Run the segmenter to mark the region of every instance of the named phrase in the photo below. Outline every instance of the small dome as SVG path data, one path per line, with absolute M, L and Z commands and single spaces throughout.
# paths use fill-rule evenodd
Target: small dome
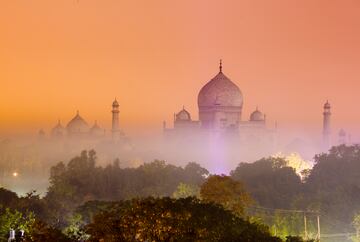
M 79 114 L 79 112 L 77 112 L 76 116 L 67 124 L 66 128 L 69 133 L 83 133 L 87 132 L 89 128 L 87 123 Z
M 59 130 L 65 129 L 64 128 L 61 124 L 60 120 L 59 120 L 55 127 L 52 129 L 52 131 Z
M 183 108 L 180 112 L 176 114 L 176 121 L 191 121 L 191 116 L 189 112 Z
M 250 117 L 250 121 L 264 121 L 265 119 L 265 118 L 262 112 L 259 111 L 257 107 L 256 110 L 252 113 L 251 113 Z
M 59 120 L 56 126 L 52 129 L 51 134 L 53 136 L 58 136 L 56 137 L 62 136 L 64 132 L 64 128 L 61 124 L 60 120 Z
M 324 105 L 325 110 L 326 109 L 330 109 L 331 107 L 330 103 L 327 101 Z
M 243 104 L 243 96 L 238 86 L 234 83 L 220 71 L 219 73 L 204 86 L 202 88 L 199 93 L 198 98 L 198 104 L 199 108 L 204 107 L 220 106 L 229 107 L 237 107 L 241 108 Z
M 117 100 L 115 99 L 113 102 L 112 106 L 115 107 L 119 107 L 119 104 Z
M 100 127 L 97 123 L 97 122 L 96 120 L 93 126 L 92 126 L 90 130 L 90 134 L 94 136 L 99 136 L 104 134 L 104 130 L 100 128 Z

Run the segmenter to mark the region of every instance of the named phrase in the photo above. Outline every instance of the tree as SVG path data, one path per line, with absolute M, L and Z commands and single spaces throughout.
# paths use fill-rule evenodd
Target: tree
M 39 220 L 36 220 L 32 225 L 31 229 L 29 233 L 25 233 L 25 241 L 28 242 L 50 241 L 63 242 L 70 242 L 74 241 L 68 238 L 59 230 Z
M 90 152 L 82 151 L 80 155 L 70 160 L 67 165 L 61 162 L 51 168 L 50 175 L 50 184 L 45 199 L 50 212 L 47 222 L 59 228 L 64 228 L 67 224 L 66 217 L 69 217 L 75 208 L 86 201 L 97 198 L 97 194 L 102 194 L 102 189 L 99 185 L 101 180 L 98 175 L 99 168 L 95 168 L 96 154 L 92 149 Z
M 306 200 L 302 202 L 315 207 L 327 216 L 321 220 L 328 226 L 322 228 L 323 232 L 344 231 L 353 232 L 351 224 L 353 221 L 353 217 L 360 209 L 360 145 L 354 145 L 348 146 L 344 145 L 340 145 L 331 148 L 329 152 L 320 154 L 315 156 L 315 164 L 309 176 L 306 181 L 304 190 Z
M 111 207 L 114 202 L 103 201 L 99 201 L 95 200 L 96 201 L 89 201 L 85 203 L 77 208 L 76 207 L 75 213 L 80 215 L 85 224 L 90 224 L 96 214 L 103 212 L 107 210 Z
M 192 197 L 197 197 L 200 195 L 200 191 L 199 187 L 195 186 L 196 185 L 186 184 L 181 182 L 178 186 L 174 193 L 173 193 L 172 197 L 175 198 L 181 198 Z
M 353 242 L 360 242 L 360 214 L 357 213 L 354 217 L 353 220 L 352 224 L 353 226 L 356 230 L 356 236 L 353 236 L 352 239 Z
M 39 219 L 43 220 L 47 218 L 48 214 L 47 204 L 46 204 L 45 200 L 41 199 L 39 194 L 37 194 L 35 190 L 32 191 L 25 194 L 27 195 L 20 197 L 16 202 L 16 206 L 15 204 L 16 209 L 20 211 L 21 212 L 26 213 L 30 210 L 35 215 L 37 219 Z
M 191 162 L 187 164 L 184 169 L 184 182 L 188 184 L 193 184 L 199 186 L 201 186 L 205 180 L 208 175 L 209 177 L 209 171 L 198 164 L 194 162 Z
M 35 221 L 35 219 L 34 214 L 30 212 L 26 214 L 22 214 L 22 213 L 16 210 L 11 210 L 10 208 L 6 208 L 0 207 L 0 241 L 7 241 L 8 239 L 10 229 L 13 229 L 17 231 L 22 230 L 26 231 L 25 232 L 25 233 L 29 233 Z
M 0 205 L 1 203 L 4 207 L 5 206 L 9 207 L 14 205 L 14 203 L 16 203 L 18 199 L 18 197 L 16 193 L 1 187 L 0 188 Z
M 107 210 L 95 216 L 93 222 L 87 226 L 87 231 L 91 236 L 89 241 L 98 241 L 102 239 L 109 242 L 118 241 L 214 241 L 235 241 L 280 242 L 281 240 L 270 235 L 269 232 L 234 215 L 229 210 L 224 210 L 221 206 L 211 203 L 203 203 L 199 200 L 194 198 L 177 199 L 165 198 L 147 198 L 145 199 L 136 199 L 129 201 L 114 204 Z
M 201 199 L 204 201 L 217 203 L 232 211 L 236 214 L 240 216 L 244 216 L 245 208 L 253 203 L 252 199 L 245 189 L 242 183 L 239 182 L 232 179 L 228 176 L 222 175 L 211 175 L 201 187 L 200 192 Z
M 259 205 L 272 208 L 291 208 L 292 202 L 302 191 L 302 184 L 300 176 L 298 176 L 293 168 L 287 166 L 287 162 L 282 158 L 275 158 L 271 157 L 269 158 L 264 158 L 253 163 L 240 163 L 236 169 L 231 172 L 231 177 L 237 181 L 243 182 L 249 192 Z
M 83 220 L 81 215 L 77 213 L 75 213 L 70 219 L 69 224 L 63 231 L 66 236 L 74 241 L 86 241 L 89 237 L 89 235 L 85 233 L 84 229 L 85 223 Z
M 177 188 L 180 183 L 187 184 L 192 189 L 191 194 L 195 194 L 195 189 L 203 182 L 208 171 L 195 163 L 190 163 L 184 168 L 168 164 L 164 161 L 158 160 L 144 164 L 137 168 L 120 168 L 118 160 L 105 167 L 96 166 L 96 152 L 92 150 L 90 151 L 82 151 L 80 155 L 73 158 L 66 164 L 61 162 L 51 168 L 50 177 L 50 184 L 45 199 L 48 214 L 45 222 L 58 228 L 63 229 L 69 224 L 66 218 L 71 216 L 75 209 L 88 201 L 95 200 L 122 200 L 131 199 L 137 197 L 146 197 L 150 196 L 159 197 L 171 196 Z

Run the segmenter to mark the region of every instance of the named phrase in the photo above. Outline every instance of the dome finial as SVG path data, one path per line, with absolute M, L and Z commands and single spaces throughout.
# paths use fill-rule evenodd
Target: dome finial
M 79 110 L 77 110 L 77 115 L 79 115 Z
M 222 73 L 222 59 L 220 59 L 219 68 L 219 72 Z

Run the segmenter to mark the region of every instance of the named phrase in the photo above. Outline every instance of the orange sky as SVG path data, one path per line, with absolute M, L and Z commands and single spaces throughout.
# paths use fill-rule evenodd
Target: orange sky
M 333 106 L 334 127 L 348 127 L 356 132 L 360 119 L 360 112 L 356 106 L 360 101 L 360 1 L 352 0 L 227 0 L 223 1 L 207 0 L 183 0 L 179 1 L 159 0 L 10 0 L 1 0 L 0 8 L 0 134 L 30 132 L 35 132 L 42 127 L 49 130 L 60 117 L 64 125 L 79 109 L 82 116 L 91 124 L 96 118 L 102 126 L 108 129 L 110 125 L 110 105 L 116 95 L 120 105 L 122 127 L 130 132 L 137 130 L 160 130 L 163 120 L 171 121 L 174 112 L 179 110 L 183 104 L 197 120 L 197 94 L 201 87 L 218 72 L 218 59 L 223 58 L 224 73 L 238 84 L 244 95 L 244 119 L 248 118 L 250 112 L 258 105 L 271 121 L 278 120 L 280 126 L 293 127 L 320 128 L 322 105 L 328 98 Z

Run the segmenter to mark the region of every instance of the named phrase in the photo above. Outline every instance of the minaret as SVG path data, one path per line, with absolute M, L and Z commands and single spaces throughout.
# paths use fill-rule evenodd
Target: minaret
M 330 117 L 331 119 L 331 107 L 328 101 L 324 104 L 323 121 L 323 148 L 327 150 L 330 148 L 331 144 L 330 144 L 331 126 Z
M 117 140 L 120 136 L 119 121 L 119 105 L 116 99 L 116 97 L 112 105 L 112 136 L 113 140 Z
M 347 135 L 344 129 L 341 129 L 338 134 L 339 142 L 338 140 L 339 144 L 339 145 L 343 145 L 345 144 L 346 146 L 347 140 Z

